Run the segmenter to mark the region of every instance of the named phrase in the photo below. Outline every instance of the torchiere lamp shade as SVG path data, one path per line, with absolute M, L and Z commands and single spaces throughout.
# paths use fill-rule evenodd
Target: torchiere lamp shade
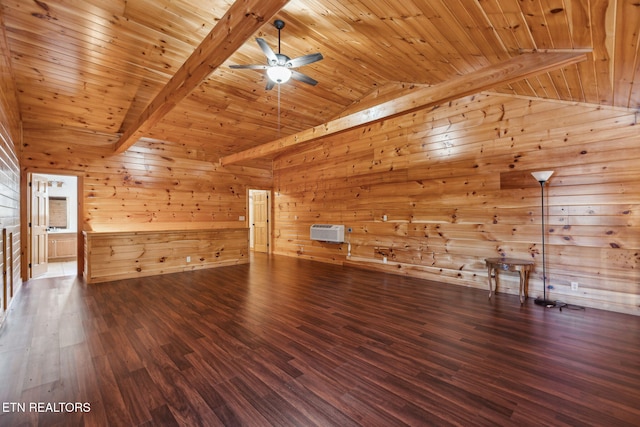
M 554 172 L 555 171 L 538 171 L 536 172 L 532 172 L 533 177 L 539 182 L 542 183 L 548 181 L 548 180 Z

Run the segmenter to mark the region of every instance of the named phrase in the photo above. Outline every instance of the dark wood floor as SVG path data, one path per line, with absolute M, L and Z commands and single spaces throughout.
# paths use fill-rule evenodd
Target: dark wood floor
M 290 258 L 256 256 L 252 264 L 87 286 L 75 278 L 42 279 L 26 283 L 0 331 L 0 425 L 97 425 L 274 426 L 517 425 L 557 425 L 640 426 L 640 317 L 593 310 L 560 310 L 538 307 L 530 300 L 521 307 L 516 296 L 500 294 L 488 301 L 488 292 Z

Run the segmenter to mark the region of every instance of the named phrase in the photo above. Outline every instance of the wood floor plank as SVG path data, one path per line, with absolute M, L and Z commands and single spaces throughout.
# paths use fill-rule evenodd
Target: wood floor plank
M 495 294 L 490 301 L 485 291 L 286 257 L 254 254 L 249 264 L 89 285 L 76 278 L 51 278 L 28 281 L 19 292 L 0 332 L 0 425 L 183 426 L 399 426 L 404 425 L 501 426 L 640 425 L 640 317 L 590 309 L 545 309 L 528 300 L 522 306 L 515 295 Z M 55 404 L 61 402 L 84 405 L 87 410 L 28 410 L 31 403 Z

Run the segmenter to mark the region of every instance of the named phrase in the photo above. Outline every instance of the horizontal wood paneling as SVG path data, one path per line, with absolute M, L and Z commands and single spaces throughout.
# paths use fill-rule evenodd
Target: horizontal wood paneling
M 0 270 L 2 274 L 0 282 L 0 325 L 3 320 L 11 301 L 21 285 L 20 267 L 21 257 L 20 243 L 22 238 L 20 230 L 20 172 L 16 153 L 13 142 L 13 137 L 0 121 Z M 4 103 L 0 108 L 4 107 Z
M 248 228 L 232 229 L 180 230 L 164 231 L 154 230 L 146 231 L 102 232 L 85 232 L 85 277 L 88 283 L 93 283 L 201 269 L 248 262 Z
M 20 273 L 21 254 L 20 209 L 20 172 L 18 154 L 21 132 L 21 127 L 16 88 L 9 62 L 9 51 L 3 22 L 4 16 L 0 8 L 0 232 L 0 269 L 2 273 L 2 282 L 0 286 L 0 324 L 2 323 L 10 303 L 22 284 Z
M 103 232 L 145 232 L 145 237 L 139 241 L 110 242 L 106 253 L 99 251 L 94 243 L 87 251 L 85 267 L 88 281 L 93 282 L 210 267 L 246 261 L 248 245 L 246 228 L 248 187 L 269 188 L 272 184 L 271 172 L 247 167 L 223 168 L 212 162 L 204 151 L 178 144 L 151 140 L 143 140 L 122 155 L 112 155 L 113 139 L 105 135 L 88 132 L 75 132 L 64 127 L 60 129 L 25 129 L 22 166 L 26 170 L 37 172 L 75 171 L 83 176 L 81 230 Z M 186 256 L 191 256 L 192 262 L 186 263 Z M 162 239 L 154 243 L 153 238 Z M 197 232 L 192 230 L 210 230 Z
M 187 223 L 204 224 L 199 227 L 209 228 L 210 223 L 227 225 L 235 223 L 235 227 L 245 225 L 247 214 L 247 190 L 250 185 L 268 189 L 271 185 L 271 175 L 269 171 L 240 167 L 225 169 L 211 162 L 204 152 L 178 144 L 148 140 L 139 143 L 123 154 L 112 155 L 112 140 L 104 135 L 87 132 L 77 132 L 64 128 L 59 130 L 25 129 L 25 142 L 23 148 L 23 167 L 28 170 L 53 172 L 57 170 L 76 171 L 84 175 L 83 187 L 84 209 L 82 230 L 116 230 L 124 227 L 129 230 L 154 224 Z M 161 225 L 156 229 L 175 228 L 169 225 Z M 56 144 L 50 144 L 50 138 L 55 138 Z
M 283 154 L 274 161 L 275 252 L 330 262 L 339 262 L 475 287 L 487 287 L 484 257 L 507 256 L 536 260 L 529 287 L 531 297 L 542 293 L 540 187 L 529 172 L 536 170 L 556 170 L 548 187 L 547 258 L 551 298 L 578 304 L 640 315 L 639 272 L 640 224 L 640 187 L 636 178 L 640 170 L 639 128 L 635 111 L 483 94 L 386 121 L 367 128 L 327 138 L 310 147 Z M 314 223 L 344 224 L 353 230 L 343 245 L 327 244 L 309 240 L 309 226 Z M 503 275 L 500 291 L 518 293 L 517 275 Z M 529 176 L 532 183 L 502 185 L 507 175 Z M 579 291 L 571 291 L 570 282 L 579 282 Z

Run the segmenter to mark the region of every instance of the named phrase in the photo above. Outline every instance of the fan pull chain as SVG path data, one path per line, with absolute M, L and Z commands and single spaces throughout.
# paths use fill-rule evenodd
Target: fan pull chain
M 281 121 L 280 116 L 280 84 L 277 84 L 278 96 L 278 102 L 277 100 L 278 109 L 277 113 L 278 117 L 278 138 L 280 138 Z

